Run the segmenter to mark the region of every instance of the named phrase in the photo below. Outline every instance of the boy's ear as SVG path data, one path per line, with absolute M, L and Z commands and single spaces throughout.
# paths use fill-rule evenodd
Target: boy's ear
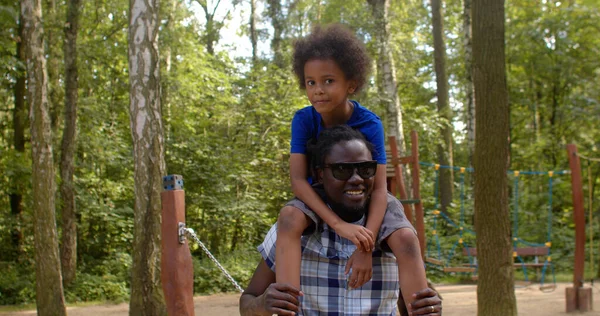
M 358 84 L 357 84 L 356 80 L 350 80 L 350 84 L 348 89 L 348 93 L 350 94 L 354 94 L 356 92 Z
M 322 184 L 323 184 L 323 169 L 319 169 L 321 168 L 317 169 L 317 183 Z

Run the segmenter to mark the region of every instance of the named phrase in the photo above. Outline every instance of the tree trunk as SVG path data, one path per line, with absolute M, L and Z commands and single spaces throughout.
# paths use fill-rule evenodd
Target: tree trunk
M 437 89 L 436 89 L 438 112 L 441 117 L 448 121 L 441 129 L 440 134 L 444 143 L 438 145 L 437 149 L 438 161 L 439 165 L 453 166 L 452 111 L 449 105 L 448 87 L 445 63 L 446 57 L 443 26 L 443 16 L 441 10 L 441 0 L 431 0 L 432 14 L 432 25 L 434 45 L 434 64 L 435 68 Z M 440 200 L 440 211 L 446 212 L 447 207 L 451 204 L 453 191 L 453 169 L 441 168 L 439 172 Z
M 282 40 L 284 29 L 284 22 L 281 4 L 281 0 L 268 0 L 268 15 L 271 20 L 273 29 L 273 37 L 271 41 L 271 48 L 274 56 L 273 58 L 273 62 L 277 67 L 281 68 L 285 68 L 282 49 Z
M 250 9 L 251 7 L 249 24 L 250 32 L 250 37 L 252 48 L 252 63 L 253 67 L 257 65 L 258 57 L 257 53 L 258 37 L 258 33 L 256 27 L 257 22 L 256 7 L 256 0 L 250 0 Z
M 25 176 L 19 172 L 20 168 L 17 169 L 11 182 L 9 197 L 11 210 L 11 215 L 13 216 L 14 226 L 11 233 L 12 247 L 12 253 L 8 256 L 16 261 L 19 261 L 23 252 L 22 246 L 23 234 L 20 226 L 23 212 L 22 195 L 23 189 L 21 184 Z M 25 69 L 23 72 L 19 72 L 14 87 L 14 96 L 15 102 L 13 114 L 13 145 L 15 150 L 19 156 L 24 155 L 25 149 L 25 129 L 26 119 L 25 90 Z M 20 13 L 18 25 L 18 35 L 20 40 L 16 40 L 16 59 L 25 64 L 26 62 L 25 51 L 23 45 L 23 40 L 24 36 L 23 29 L 24 18 Z
M 473 156 L 475 144 L 475 135 L 476 131 L 475 118 L 475 111 L 473 90 L 472 69 L 472 54 L 471 31 L 471 0 L 463 0 L 463 41 L 464 51 L 465 73 L 465 102 L 467 138 L 468 154 L 468 165 L 473 166 Z
M 369 0 L 368 2 L 372 7 L 375 24 L 375 39 L 379 56 L 377 63 L 377 85 L 381 95 L 386 111 L 385 129 L 387 132 L 388 136 L 395 136 L 397 141 L 398 153 L 400 157 L 406 156 L 406 152 L 405 139 L 403 131 L 402 107 L 397 92 L 397 82 L 394 62 L 390 48 L 389 39 L 389 23 L 388 18 L 389 0 Z M 407 168 L 402 168 L 405 186 L 408 194 L 412 194 L 410 176 Z
M 65 76 L 65 102 L 64 127 L 61 148 L 61 160 L 60 165 L 61 183 L 60 190 L 63 202 L 62 221 L 61 265 L 63 276 L 63 283 L 65 287 L 75 281 L 77 262 L 77 237 L 75 192 L 73 183 L 74 165 L 74 155 L 76 148 L 77 104 L 78 100 L 78 89 L 77 40 L 80 0 L 68 0 L 67 5 L 67 18 L 65 27 L 64 50 Z
M 60 38 L 59 33 L 59 27 L 58 16 L 56 8 L 56 0 L 49 0 L 46 2 L 48 9 L 48 15 L 46 19 L 47 49 L 48 58 L 47 63 L 48 77 L 49 105 L 52 131 L 53 135 L 56 135 L 60 124 L 60 114 L 61 110 L 60 103 L 60 95 L 59 91 L 60 87 L 60 67 L 59 42 Z
M 478 303 L 478 315 L 493 316 L 508 316 L 517 315 L 516 303 L 514 291 L 513 262 L 511 254 L 511 239 L 507 176 L 509 120 L 508 95 L 505 64 L 504 23 L 504 2 L 491 0 L 474 0 L 473 5 L 473 77 L 475 96 L 477 132 L 475 136 L 476 142 L 474 160 L 475 175 L 474 198 L 476 217 L 477 247 L 479 251 L 479 278 L 477 291 Z
M 160 278 L 161 202 L 162 178 L 166 173 L 164 158 L 163 129 L 161 116 L 158 35 L 160 21 L 158 15 L 158 0 L 130 0 L 129 49 L 130 111 L 131 128 L 134 150 L 134 176 L 135 188 L 133 256 L 131 286 L 130 315 L 167 315 Z
M 215 13 L 219 7 L 220 1 L 217 1 L 214 7 L 210 13 L 206 0 L 195 0 L 202 8 L 204 12 L 206 21 L 205 28 L 205 34 L 203 38 L 207 51 L 210 55 L 214 55 L 214 46 L 218 43 L 220 30 L 224 24 L 223 21 L 215 21 Z M 226 17 L 229 13 L 227 11 Z M 235 7 L 235 1 L 234 4 Z
M 21 0 L 21 13 L 23 17 L 24 37 L 27 62 L 27 99 L 31 107 L 30 111 L 32 154 L 32 170 L 34 238 L 36 281 L 36 299 L 38 315 L 45 316 L 66 315 L 59 256 L 57 230 L 55 219 L 55 200 L 54 195 L 55 189 L 51 126 L 48 103 L 47 87 L 48 81 L 44 51 L 41 0 Z

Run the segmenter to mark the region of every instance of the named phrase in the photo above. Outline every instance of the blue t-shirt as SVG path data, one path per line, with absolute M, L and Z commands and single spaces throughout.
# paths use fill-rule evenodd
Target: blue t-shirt
M 360 131 L 365 137 L 374 146 L 373 159 L 377 160 L 378 164 L 386 164 L 386 156 L 384 138 L 384 129 L 380 118 L 375 114 L 361 105 L 356 101 L 350 101 L 354 106 L 353 112 L 350 118 L 345 124 Z M 308 106 L 301 109 L 296 112 L 292 121 L 291 153 L 297 153 L 306 155 L 307 147 L 307 142 L 314 137 L 317 137 L 323 128 L 321 115 L 315 110 L 313 106 Z

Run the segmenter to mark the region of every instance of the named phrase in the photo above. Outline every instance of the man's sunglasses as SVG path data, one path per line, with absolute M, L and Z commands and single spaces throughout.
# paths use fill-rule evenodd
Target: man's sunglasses
M 353 176 L 355 170 L 360 177 L 364 179 L 368 179 L 374 176 L 376 172 L 377 168 L 377 161 L 373 160 L 374 161 L 368 161 L 356 163 L 334 163 L 325 165 L 325 168 L 331 169 L 333 177 L 338 180 L 345 181 L 349 179 Z

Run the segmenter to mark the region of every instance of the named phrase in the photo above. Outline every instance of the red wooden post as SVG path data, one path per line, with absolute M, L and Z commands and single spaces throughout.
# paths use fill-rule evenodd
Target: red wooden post
M 575 249 L 573 289 L 567 289 L 566 295 L 567 303 L 567 312 L 578 310 L 582 307 L 580 291 L 583 286 L 584 275 L 585 245 L 585 220 L 583 194 L 580 161 L 577 155 L 577 149 L 575 144 L 568 144 L 567 149 L 571 174 L 573 207 L 575 228 Z
M 411 161 L 413 186 L 413 199 L 418 200 L 418 201 L 415 205 L 416 225 L 416 229 L 419 237 L 421 252 L 423 259 L 425 258 L 425 250 L 426 240 L 424 218 L 424 214 L 423 207 L 420 195 L 420 168 L 419 161 L 418 140 L 418 136 L 417 132 L 413 130 L 411 133 L 411 145 L 412 157 Z
M 389 136 L 388 140 L 390 147 L 392 158 L 392 163 L 394 167 L 395 177 L 396 182 L 397 186 L 392 184 L 391 188 L 395 189 L 392 193 L 396 197 L 396 188 L 398 192 L 399 190 L 400 199 L 404 200 L 408 199 L 406 191 L 402 174 L 402 165 L 399 159 L 398 150 L 395 136 Z M 413 219 L 412 206 L 407 203 L 403 203 L 404 211 L 406 216 L 411 223 L 413 223 Z
M 193 291 L 193 271 L 192 258 L 182 229 L 185 229 L 185 193 L 183 190 L 183 180 L 181 176 L 177 175 L 170 175 L 163 178 L 163 186 L 164 190 L 161 194 L 162 203 L 161 244 L 161 281 L 167 307 L 168 315 L 194 316 Z

